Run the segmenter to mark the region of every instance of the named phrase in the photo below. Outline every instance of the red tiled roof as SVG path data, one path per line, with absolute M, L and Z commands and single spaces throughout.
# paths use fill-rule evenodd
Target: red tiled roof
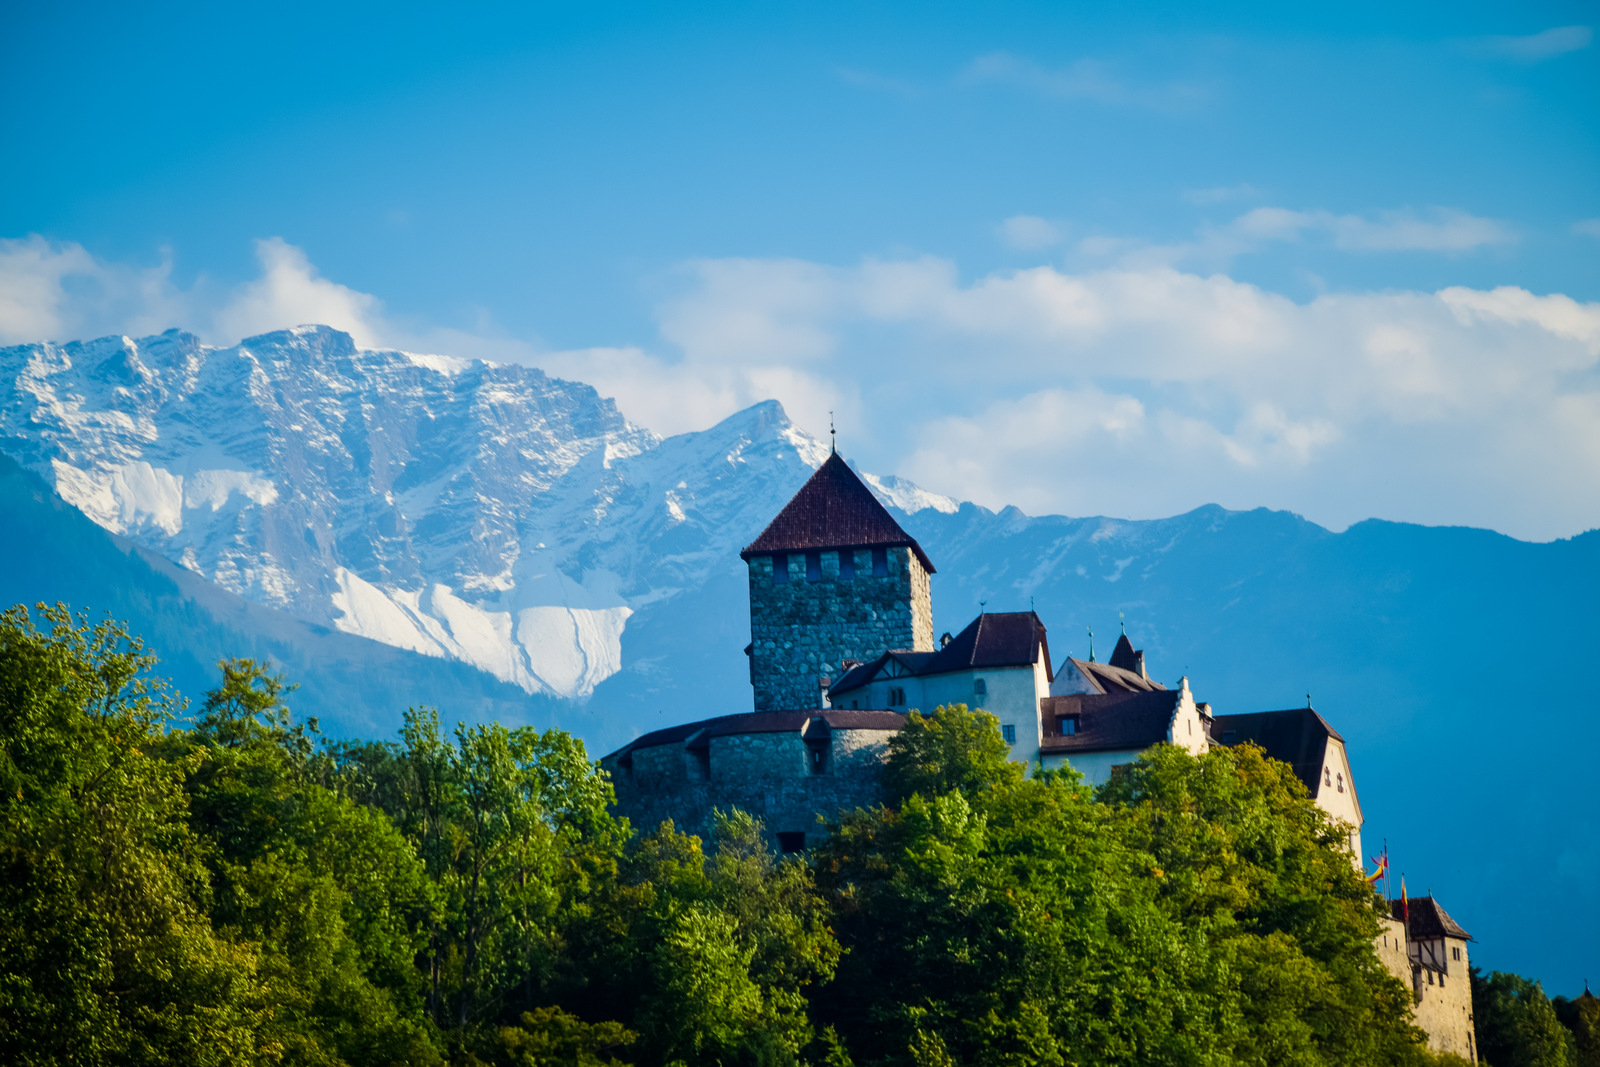
M 758 537 L 741 554 L 742 559 L 765 553 L 868 547 L 910 547 L 930 575 L 935 568 L 917 542 L 906 533 L 837 452 L 824 463 Z

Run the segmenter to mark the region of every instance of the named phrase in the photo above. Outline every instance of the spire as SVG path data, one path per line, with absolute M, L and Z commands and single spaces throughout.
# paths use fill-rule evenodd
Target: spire
M 1089 662 L 1095 662 L 1093 643 L 1093 636 L 1092 626 L 1086 626 L 1089 640 Z
M 837 445 L 836 430 L 834 420 L 834 412 L 830 410 L 830 455 L 837 455 Z

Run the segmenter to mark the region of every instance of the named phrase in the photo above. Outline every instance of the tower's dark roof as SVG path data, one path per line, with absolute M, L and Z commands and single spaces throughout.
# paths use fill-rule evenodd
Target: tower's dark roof
M 1042 650 L 1047 673 L 1052 678 L 1045 625 L 1034 612 L 982 613 L 946 646 L 931 653 L 893 651 L 847 672 L 831 688 L 830 693 L 844 693 L 870 683 L 892 657 L 906 673 L 920 676 L 975 669 L 1031 666 L 1037 661 Z
M 1450 937 L 1471 940 L 1471 936 L 1449 916 L 1436 900 L 1430 896 L 1409 899 L 1409 919 L 1406 924 L 1408 940 L 1423 940 L 1442 937 Z M 1397 897 L 1390 901 L 1392 918 L 1404 920 L 1407 910 L 1404 902 Z
M 1299 778 L 1305 783 L 1312 797 L 1318 796 L 1322 783 L 1322 775 L 1329 738 L 1343 742 L 1342 737 L 1319 713 L 1309 708 L 1217 716 L 1213 720 L 1211 732 L 1213 741 L 1223 744 L 1235 744 L 1250 741 L 1260 745 L 1269 757 L 1290 764 Z
M 1045 732 L 1041 745 L 1042 753 L 1059 753 L 1128 750 L 1140 751 L 1168 738 L 1168 732 L 1182 696 L 1178 690 L 1157 690 L 1153 691 L 1080 694 L 1041 698 L 1040 705 Z M 1056 723 L 1063 715 L 1078 715 L 1077 732 L 1069 735 L 1056 734 Z
M 1136 652 L 1133 648 L 1125 633 L 1119 636 L 1118 641 L 1108 662 L 1112 666 L 1137 673 L 1141 673 L 1141 664 Z
M 824 463 L 758 537 L 741 554 L 742 559 L 765 553 L 868 547 L 910 547 L 929 574 L 935 569 L 918 543 L 905 532 L 837 452 Z

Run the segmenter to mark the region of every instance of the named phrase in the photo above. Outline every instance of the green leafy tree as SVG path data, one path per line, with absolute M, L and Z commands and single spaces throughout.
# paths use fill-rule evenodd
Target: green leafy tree
M 1600 999 L 1591 994 L 1586 988 L 1583 994 L 1573 999 L 1558 996 L 1551 1002 L 1559 1020 L 1573 1035 L 1577 1067 L 1600 1067 Z
M 1573 1035 L 1559 1022 L 1552 1004 L 1539 983 L 1514 974 L 1495 971 L 1485 977 L 1475 966 L 1471 971 L 1473 1014 L 1480 1053 L 1484 1063 L 1500 1067 L 1569 1067 L 1579 1061 Z
M 821 1019 L 834 1025 L 856 1057 L 873 1063 L 1054 1064 L 1379 1064 L 1423 1062 L 1420 1033 L 1410 1026 L 1404 987 L 1384 971 L 1371 946 L 1378 929 L 1374 900 L 1343 851 L 1343 833 L 1315 808 L 1289 769 L 1248 750 L 1222 750 L 1199 759 L 1168 745 L 1152 749 L 1094 801 L 1072 773 L 1041 774 L 1024 781 L 1015 767 L 998 767 L 983 742 L 993 723 L 956 707 L 936 712 L 943 737 L 972 739 L 971 743 L 934 743 L 929 732 L 907 744 L 916 778 L 900 776 L 901 806 L 847 815 L 819 857 L 819 880 L 831 897 L 846 957 L 816 1005 Z
M 163 725 L 181 707 L 164 685 L 147 674 L 155 659 L 120 627 L 40 604 L 36 609 L 47 631 L 20 605 L 0 615 L 0 1059 L 17 1064 L 177 1063 L 220 1064 L 267 1062 L 280 1053 L 268 1036 L 272 1014 L 252 950 L 214 932 L 206 916 L 210 885 L 181 784 L 186 767 L 151 755 L 163 740 Z
M 916 709 L 909 713 L 905 727 L 892 738 L 884 773 L 885 789 L 897 801 L 917 793 L 929 799 L 956 789 L 972 790 L 1003 786 L 1022 779 L 1023 766 L 1009 761 L 1009 749 L 1000 732 L 997 718 L 984 711 L 969 711 L 964 703 L 937 707 L 932 716 L 924 717 Z
M 546 1007 L 523 1013 L 518 1025 L 502 1027 L 498 1033 L 501 1054 L 515 1067 L 622 1067 L 622 1062 L 605 1054 L 624 1050 L 636 1042 L 637 1034 L 614 1022 L 588 1023 L 558 1008 Z

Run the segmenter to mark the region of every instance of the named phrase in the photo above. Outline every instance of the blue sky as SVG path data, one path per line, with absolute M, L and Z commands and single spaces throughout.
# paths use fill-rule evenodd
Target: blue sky
M 528 362 L 596 384 L 637 420 L 665 433 L 697 428 L 769 395 L 814 431 L 836 410 L 850 450 L 865 466 L 993 506 L 1150 517 L 1202 504 L 1288 507 L 1335 527 L 1370 516 L 1490 527 L 1541 540 L 1600 525 L 1600 77 L 1596 5 L 1176 5 L 542 5 L 439 8 L 282 3 L 246 12 L 219 5 L 11 5 L 0 18 L 0 343 L 186 326 L 219 343 L 315 317 L 368 342 Z

